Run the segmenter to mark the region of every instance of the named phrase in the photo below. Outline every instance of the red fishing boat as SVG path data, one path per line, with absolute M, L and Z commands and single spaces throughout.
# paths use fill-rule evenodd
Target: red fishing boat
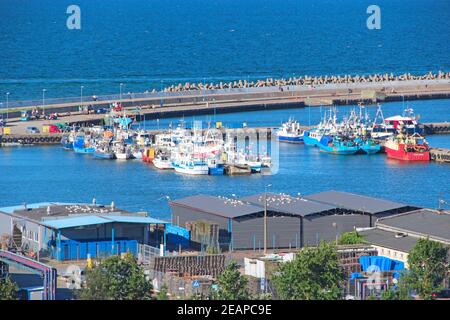
M 430 161 L 430 149 L 427 143 L 423 137 L 416 133 L 412 135 L 407 135 L 399 134 L 386 140 L 385 147 L 385 151 L 388 157 L 390 158 L 407 161 Z

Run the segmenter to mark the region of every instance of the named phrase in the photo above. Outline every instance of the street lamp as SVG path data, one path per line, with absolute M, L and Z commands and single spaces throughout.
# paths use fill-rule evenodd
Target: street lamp
M 45 117 L 45 92 L 48 90 L 44 89 L 42 91 L 42 104 L 43 114 Z
M 80 106 L 82 110 L 83 108 L 83 90 L 84 86 L 80 86 Z
M 267 254 L 267 188 L 271 187 L 273 185 L 269 184 L 265 186 L 264 197 L 264 254 Z
M 123 83 L 120 83 L 120 94 L 119 99 L 121 103 L 122 101 L 122 89 Z
M 163 105 L 163 100 L 162 96 L 163 88 L 163 81 L 161 78 L 160 83 L 160 107 L 164 106 Z
M 7 92 L 6 95 L 6 115 L 7 121 L 6 119 L 7 123 L 9 119 L 9 96 L 10 92 Z

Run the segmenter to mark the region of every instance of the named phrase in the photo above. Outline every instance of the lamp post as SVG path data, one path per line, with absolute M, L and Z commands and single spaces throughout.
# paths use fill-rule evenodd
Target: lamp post
M 123 83 L 120 83 L 119 88 L 120 86 L 120 91 L 119 100 L 121 104 L 122 102 L 122 91 Z
M 267 254 L 267 188 L 271 187 L 273 185 L 269 184 L 265 186 L 264 197 L 264 254 Z
M 82 110 L 83 108 L 83 90 L 84 86 L 80 86 L 80 106 Z
M 164 106 L 163 105 L 163 100 L 162 96 L 163 88 L 163 80 L 160 80 L 160 107 Z
M 9 117 L 9 96 L 10 92 L 7 92 L 6 95 L 6 120 L 8 123 Z
M 45 117 L 45 95 L 46 89 L 43 89 L 42 92 L 42 104 L 43 114 Z

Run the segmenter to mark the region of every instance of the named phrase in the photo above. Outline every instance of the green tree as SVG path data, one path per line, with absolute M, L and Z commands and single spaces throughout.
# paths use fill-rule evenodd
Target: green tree
M 250 297 L 247 289 L 247 285 L 248 281 L 239 271 L 238 265 L 235 261 L 231 261 L 227 266 L 222 274 L 217 278 L 218 290 L 214 294 L 216 299 L 225 300 L 246 300 Z
M 432 299 L 432 293 L 433 293 L 442 289 L 443 281 L 448 271 L 448 252 L 449 248 L 438 242 L 427 239 L 419 239 L 413 249 L 409 252 L 408 259 L 409 271 L 406 280 L 411 289 L 415 289 L 421 298 L 426 299 Z
M 18 288 L 16 284 L 12 281 L 7 276 L 5 280 L 0 280 L 0 300 L 17 300 L 17 294 Z
M 347 245 L 362 244 L 366 243 L 366 242 L 363 236 L 361 236 L 357 231 L 353 231 L 351 232 L 346 232 L 341 235 L 338 241 L 339 244 L 342 245 Z
M 166 284 L 164 283 L 161 287 L 160 291 L 157 293 L 156 298 L 158 300 L 167 300 L 169 299 L 168 294 L 168 288 Z
M 277 294 L 281 299 L 302 300 L 321 300 L 340 299 L 342 295 L 342 287 L 344 279 L 344 273 L 339 263 L 336 250 L 333 245 L 323 242 L 316 248 L 310 247 L 302 249 L 293 261 L 281 264 L 279 268 L 278 272 L 274 273 L 273 280 Z
M 401 275 L 396 286 L 391 286 L 389 287 L 382 293 L 381 298 L 383 300 L 409 300 L 411 299 L 410 292 L 411 290 L 409 282 L 409 278 L 408 274 L 405 270 Z
M 152 290 L 153 288 L 151 282 L 146 277 L 143 268 L 138 265 L 135 257 L 130 252 L 122 257 L 118 256 L 112 256 L 105 259 L 91 269 L 86 270 L 86 286 L 80 291 L 79 296 L 81 299 L 92 300 L 144 300 L 151 299 Z

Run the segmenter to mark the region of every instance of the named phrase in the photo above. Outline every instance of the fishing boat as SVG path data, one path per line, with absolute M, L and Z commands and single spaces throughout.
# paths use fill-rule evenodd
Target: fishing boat
M 109 159 L 107 160 L 115 159 L 115 155 L 113 151 L 107 148 L 97 148 L 93 154 L 94 157 L 100 159 Z
M 240 165 L 248 165 L 253 173 L 257 173 L 261 172 L 262 166 L 262 162 L 257 158 L 259 157 L 246 153 L 239 152 L 235 164 Z
M 404 134 L 401 133 L 388 139 L 385 144 L 385 151 L 388 158 L 396 159 L 406 161 L 430 161 L 430 149 L 425 139 L 417 133 L 412 135 Z
M 194 175 L 208 175 L 209 171 L 208 165 L 205 161 L 201 159 L 189 158 L 185 157 L 187 158 L 182 158 L 172 162 L 172 165 L 176 172 L 185 174 Z
M 320 141 L 324 133 L 323 130 L 317 128 L 315 129 L 309 130 L 305 130 L 303 133 L 303 141 L 305 145 L 310 146 L 319 146 Z
M 77 136 L 74 140 L 73 144 L 73 148 L 76 153 L 85 154 L 90 154 L 95 152 L 95 148 L 85 141 L 85 137 L 82 135 L 81 136 Z
M 114 141 L 113 144 L 112 149 L 117 160 L 127 160 L 132 158 L 132 154 L 130 148 L 122 141 Z
M 360 153 L 370 154 L 374 154 L 380 152 L 381 150 L 381 144 L 376 141 L 370 138 L 364 138 L 366 139 L 361 138 L 357 138 L 354 140 L 356 144 L 358 144 L 360 149 Z
M 360 148 L 358 144 L 351 138 L 343 136 L 334 136 L 326 135 L 321 138 L 319 145 L 321 151 L 328 153 L 340 155 L 349 155 L 356 154 Z
M 300 125 L 298 122 L 293 119 L 290 118 L 287 122 L 283 123 L 281 127 L 276 133 L 277 137 L 280 142 L 297 143 L 302 143 L 303 141 L 303 133 L 301 132 Z
M 172 162 L 169 155 L 165 154 L 159 154 L 158 156 L 154 158 L 152 162 L 155 167 L 162 170 L 174 169 L 172 165 Z
M 224 164 L 220 159 L 219 157 L 214 157 L 216 158 L 211 158 L 207 160 L 207 163 L 209 171 L 208 174 L 211 175 L 223 175 L 224 173 Z
M 64 134 L 61 139 L 61 144 L 63 148 L 63 149 L 68 150 L 73 150 L 74 145 L 73 147 L 74 138 L 72 134 Z

